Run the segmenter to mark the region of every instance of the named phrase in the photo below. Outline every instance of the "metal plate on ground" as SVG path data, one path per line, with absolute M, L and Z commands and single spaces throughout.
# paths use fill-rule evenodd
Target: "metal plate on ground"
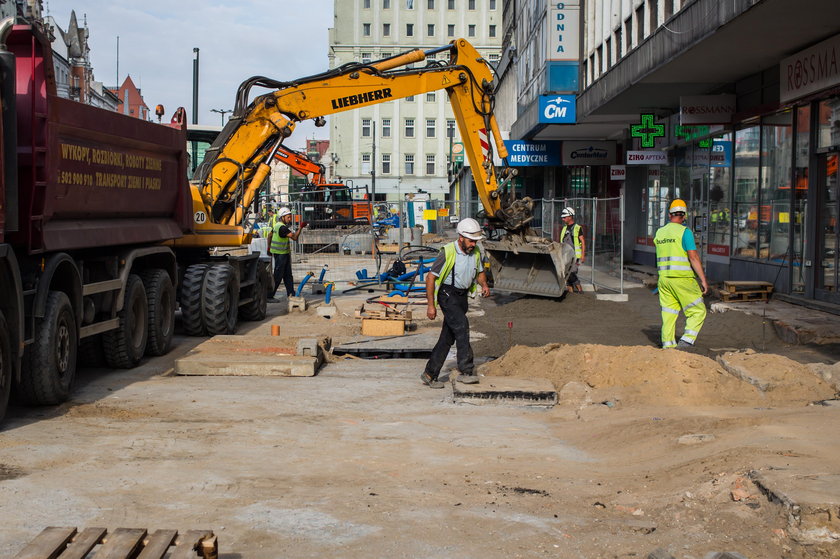
M 178 375 L 213 376 L 282 376 L 313 377 L 324 360 L 323 347 L 317 346 L 317 355 L 296 355 L 298 339 L 270 336 L 220 336 L 212 338 L 198 345 L 183 358 L 176 360 L 175 371 Z
M 352 355 L 364 358 L 408 358 L 427 359 L 439 337 L 439 332 L 426 333 L 385 337 L 360 337 L 336 346 L 332 350 L 334 355 Z
M 453 395 L 455 403 L 488 404 L 499 404 L 529 406 L 541 406 L 550 407 L 555 405 L 558 400 L 557 393 L 552 383 L 546 379 L 527 379 L 508 377 L 490 377 L 482 376 L 478 384 L 465 384 L 457 382 L 457 378 L 452 381 Z

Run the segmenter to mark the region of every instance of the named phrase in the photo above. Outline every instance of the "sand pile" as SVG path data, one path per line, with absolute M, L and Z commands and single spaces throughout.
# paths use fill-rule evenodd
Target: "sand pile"
M 756 375 L 775 380 L 765 390 L 731 375 L 721 365 L 706 357 L 676 350 L 665 351 L 650 346 L 608 346 L 592 344 L 567 345 L 563 344 L 550 344 L 540 347 L 514 346 L 500 358 L 481 366 L 480 374 L 550 379 L 559 392 L 570 382 L 584 383 L 591 389 L 587 397 L 594 402 L 612 401 L 621 404 L 718 406 L 796 406 L 832 397 L 835 391 L 806 367 L 780 356 L 761 354 L 746 356 L 738 362 L 749 371 L 757 367 Z

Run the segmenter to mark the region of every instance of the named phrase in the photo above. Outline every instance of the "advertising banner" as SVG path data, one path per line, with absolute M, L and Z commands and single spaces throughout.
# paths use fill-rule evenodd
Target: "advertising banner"
M 668 161 L 668 157 L 667 152 L 663 151 L 627 151 L 627 165 L 667 165 Z
M 576 97 L 573 95 L 544 95 L 539 97 L 539 123 L 574 124 L 576 121 Z
M 616 143 L 612 141 L 562 141 L 562 165 L 613 165 L 617 163 L 616 158 Z
M 840 83 L 840 36 L 836 35 L 814 46 L 782 60 L 780 64 L 780 102 L 784 103 L 833 86 Z
M 736 110 L 736 95 L 708 95 L 704 96 L 680 96 L 680 125 L 706 124 L 721 124 L 730 123 Z
M 505 147 L 508 151 L 508 163 L 512 166 L 556 166 L 560 165 L 560 142 L 556 141 L 534 141 L 512 140 L 504 140 Z

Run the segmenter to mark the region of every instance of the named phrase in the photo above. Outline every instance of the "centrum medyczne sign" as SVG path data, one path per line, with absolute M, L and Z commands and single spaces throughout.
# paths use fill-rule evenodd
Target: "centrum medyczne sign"
M 507 161 L 510 166 L 556 166 L 560 165 L 560 141 L 544 141 L 540 142 L 516 140 L 505 140 L 504 143 L 508 153 L 508 157 Z

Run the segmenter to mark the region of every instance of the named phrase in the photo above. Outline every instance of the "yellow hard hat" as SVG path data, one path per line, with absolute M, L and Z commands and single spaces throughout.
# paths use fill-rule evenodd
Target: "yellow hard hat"
M 669 210 L 669 214 L 682 213 L 687 213 L 687 204 L 681 199 L 674 199 L 670 205 Z

